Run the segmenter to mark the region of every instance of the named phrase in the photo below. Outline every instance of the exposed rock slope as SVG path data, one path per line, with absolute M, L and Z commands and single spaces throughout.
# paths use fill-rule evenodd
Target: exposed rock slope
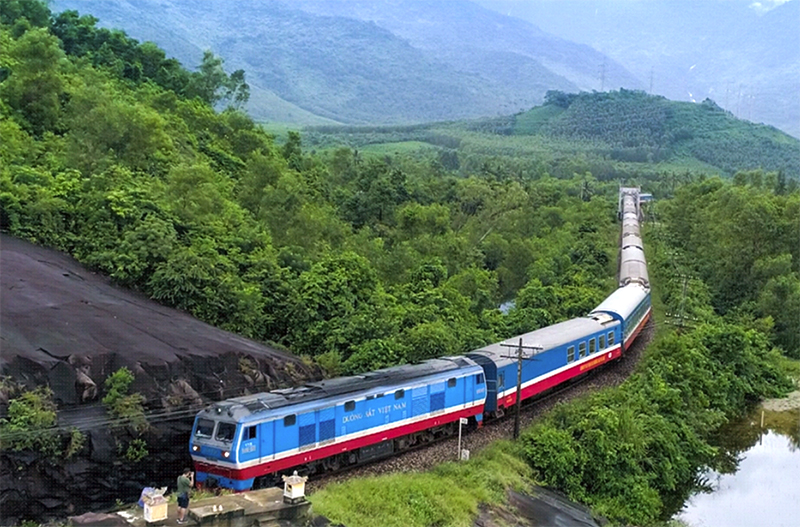
M 39 519 L 111 505 L 116 499 L 135 500 L 142 487 L 149 483 L 172 484 L 175 473 L 190 462 L 187 445 L 194 413 L 208 401 L 298 384 L 315 377 L 317 372 L 289 353 L 216 329 L 182 312 L 162 306 L 134 292 L 115 288 L 107 278 L 90 271 L 67 255 L 0 234 L 0 376 L 7 380 L 0 384 L 0 418 L 5 414 L 9 396 L 21 390 L 48 384 L 59 407 L 58 426 L 65 429 L 77 428 L 87 435 L 81 453 L 67 461 L 46 459 L 32 453 L 0 451 L 0 525 L 23 519 Z M 129 391 L 142 393 L 150 428 L 143 436 L 150 454 L 136 463 L 126 462 L 120 454 L 137 434 L 125 427 L 112 428 L 102 400 L 105 378 L 124 365 L 136 375 Z

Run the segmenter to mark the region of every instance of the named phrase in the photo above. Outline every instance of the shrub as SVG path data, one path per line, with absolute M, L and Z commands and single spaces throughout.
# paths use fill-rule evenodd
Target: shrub
M 0 449 L 27 450 L 37 450 L 50 455 L 56 455 L 59 449 L 58 435 L 55 428 L 56 422 L 56 407 L 52 399 L 52 391 L 47 387 L 39 387 L 35 390 L 24 392 L 18 397 L 11 400 L 8 409 L 8 418 L 0 420 Z
M 129 388 L 134 379 L 133 374 L 124 366 L 109 376 L 105 382 L 107 393 L 102 401 L 112 416 L 120 420 L 120 424 L 127 424 L 140 433 L 147 429 L 148 425 L 143 406 L 145 399 L 140 393 L 128 394 Z

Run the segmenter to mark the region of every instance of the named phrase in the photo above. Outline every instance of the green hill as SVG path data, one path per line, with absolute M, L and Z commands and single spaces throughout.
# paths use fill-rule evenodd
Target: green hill
M 515 116 L 512 129 L 514 134 L 551 136 L 594 145 L 603 154 L 615 160 L 638 162 L 674 161 L 694 159 L 728 172 L 760 168 L 771 171 L 782 170 L 794 174 L 800 174 L 800 141 L 770 126 L 760 125 L 738 119 L 708 98 L 700 104 L 673 101 L 636 91 L 621 90 L 617 92 L 570 95 L 553 92 L 548 97 L 545 105 Z
M 569 94 L 555 91 L 548 92 L 545 104 L 512 116 L 410 127 L 360 128 L 314 128 L 310 138 L 320 146 L 342 144 L 354 147 L 390 143 L 405 141 L 420 141 L 440 147 L 440 157 L 451 159 L 455 154 L 463 172 L 481 171 L 489 158 L 504 158 L 516 167 L 544 164 L 552 174 L 566 177 L 587 171 L 602 179 L 668 172 L 689 172 L 726 175 L 749 170 L 782 171 L 785 176 L 800 178 L 800 141 L 772 127 L 738 119 L 709 99 L 699 104 L 671 101 L 661 96 L 651 96 L 639 91 L 620 90 L 613 92 Z

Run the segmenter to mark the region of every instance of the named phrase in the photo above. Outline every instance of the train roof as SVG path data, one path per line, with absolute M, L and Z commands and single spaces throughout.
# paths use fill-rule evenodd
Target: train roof
M 217 409 L 218 414 L 224 411 L 230 418 L 241 419 L 249 415 L 257 414 L 267 411 L 355 393 L 367 395 L 370 390 L 398 385 L 413 380 L 454 372 L 466 368 L 479 368 L 473 360 L 460 356 L 454 356 L 428 360 L 418 364 L 397 366 L 365 373 L 360 375 L 334 378 L 306 384 L 302 386 L 234 398 L 215 403 L 205 410 Z
M 630 284 L 619 288 L 592 311 L 592 315 L 600 313 L 614 313 L 626 320 L 647 296 L 648 292 L 646 288 L 639 284 Z
M 603 331 L 607 323 L 614 322 L 613 318 L 598 315 L 590 317 L 584 317 L 568 320 L 511 338 L 499 343 L 490 344 L 469 353 L 488 356 L 500 366 L 517 361 L 513 358 L 505 358 L 513 356 L 521 338 L 523 346 L 540 347 L 544 351 L 555 348 L 580 339 L 582 336 Z M 525 353 L 531 353 L 528 349 Z

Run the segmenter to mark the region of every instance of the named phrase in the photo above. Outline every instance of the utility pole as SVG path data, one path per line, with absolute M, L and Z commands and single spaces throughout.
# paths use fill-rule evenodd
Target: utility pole
M 517 349 L 516 357 L 512 356 L 505 356 L 505 358 L 516 358 L 518 362 L 517 368 L 516 408 L 514 426 L 514 433 L 513 437 L 515 440 L 519 437 L 521 398 L 521 380 L 523 360 L 536 360 L 532 357 L 544 349 L 538 346 L 524 346 L 522 337 L 519 337 L 519 345 L 501 343 L 501 346 Z M 523 357 L 523 350 L 530 350 L 532 354 L 528 357 Z
M 677 313 L 673 313 L 667 312 L 666 315 L 671 320 L 667 320 L 666 323 L 674 325 L 681 329 L 687 326 L 692 327 L 692 324 L 687 322 L 687 320 L 691 320 L 693 322 L 698 322 L 698 318 L 687 316 L 685 313 L 685 309 L 689 283 L 690 279 L 695 278 L 694 276 L 683 274 L 678 274 L 682 279 L 682 285 L 681 300 L 679 304 Z
M 740 110 L 742 91 L 742 85 L 740 84 L 737 98 L 736 109 L 736 117 L 738 118 L 740 114 Z

